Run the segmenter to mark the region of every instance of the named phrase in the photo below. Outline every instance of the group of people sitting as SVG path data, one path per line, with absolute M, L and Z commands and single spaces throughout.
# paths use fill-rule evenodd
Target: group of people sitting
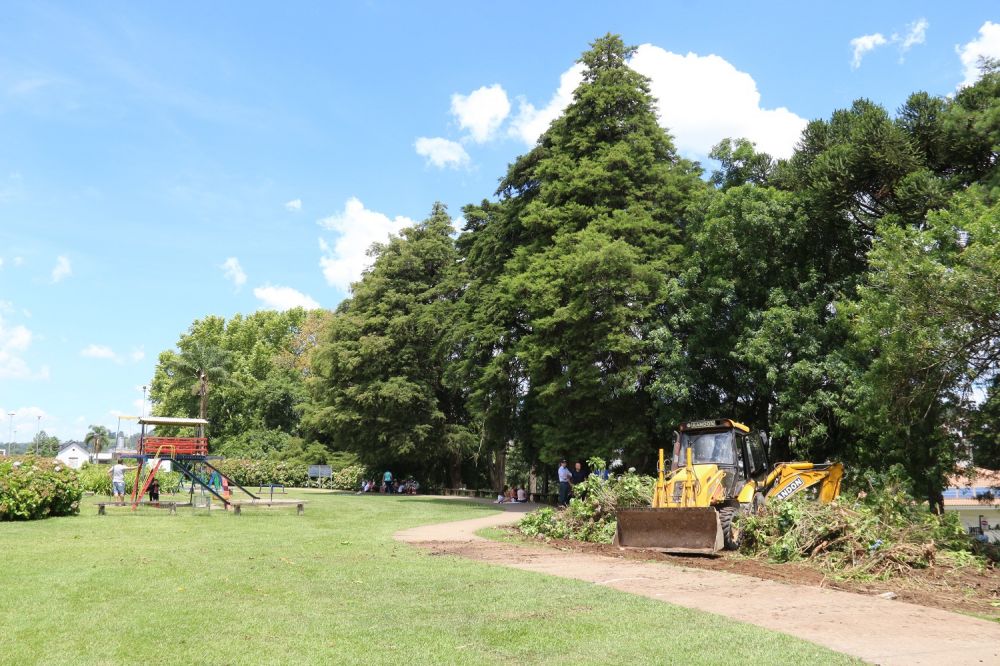
M 524 503 L 528 502 L 528 494 L 522 486 L 515 487 L 511 486 L 505 488 L 503 493 L 498 495 L 495 503 L 499 504 L 508 503 Z
M 360 489 L 357 494 L 371 493 L 405 494 L 416 495 L 420 485 L 414 478 L 410 477 L 403 481 L 394 479 L 389 481 L 383 480 L 380 484 L 374 480 L 363 480 Z

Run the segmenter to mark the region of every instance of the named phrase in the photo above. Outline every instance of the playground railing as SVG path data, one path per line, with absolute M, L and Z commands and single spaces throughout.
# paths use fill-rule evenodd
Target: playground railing
M 146 437 L 143 443 L 144 451 L 148 453 L 165 453 L 171 455 L 208 455 L 208 445 L 207 438 L 201 437 L 190 438 L 174 437 Z

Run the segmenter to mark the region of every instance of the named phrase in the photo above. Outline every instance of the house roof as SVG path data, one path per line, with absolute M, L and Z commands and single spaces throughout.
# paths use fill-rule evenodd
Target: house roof
M 67 449 L 75 446 L 79 448 L 85 452 L 89 454 L 90 452 L 89 450 L 83 443 L 75 441 L 67 441 L 62 444 L 57 454 L 61 453 Z
M 943 492 L 945 506 L 990 506 L 1000 501 L 1000 471 L 990 470 L 983 468 L 973 467 L 967 472 L 952 475 L 947 482 L 947 487 Z

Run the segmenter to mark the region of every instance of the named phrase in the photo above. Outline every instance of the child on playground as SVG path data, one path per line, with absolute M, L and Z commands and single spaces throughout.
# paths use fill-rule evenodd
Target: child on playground
M 150 483 L 148 488 L 149 500 L 152 503 L 159 503 L 159 492 L 160 488 L 158 479 L 154 476 Z

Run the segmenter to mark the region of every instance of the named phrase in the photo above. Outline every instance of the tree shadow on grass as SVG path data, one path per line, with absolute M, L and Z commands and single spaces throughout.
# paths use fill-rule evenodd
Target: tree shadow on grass
M 399 498 L 405 501 L 453 507 L 472 508 L 490 512 L 495 512 L 502 509 L 498 506 L 490 502 L 475 501 L 471 498 L 462 498 L 450 499 L 414 496 L 403 497 Z

